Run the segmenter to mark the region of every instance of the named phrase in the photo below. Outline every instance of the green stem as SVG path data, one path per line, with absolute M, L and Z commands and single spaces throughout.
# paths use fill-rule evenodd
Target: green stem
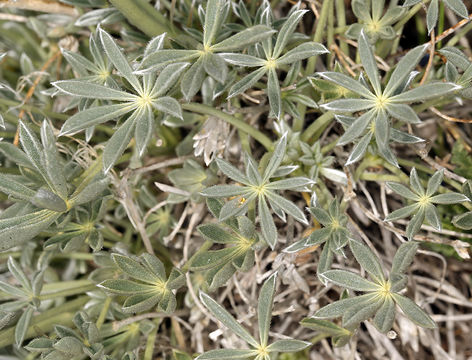
M 111 297 L 107 297 L 103 305 L 102 309 L 98 318 L 96 322 L 96 325 L 99 330 L 103 324 L 106 318 L 112 299 Z
M 336 139 L 330 143 L 326 145 L 321 148 L 321 152 L 322 154 L 326 154 L 332 150 L 337 144 L 339 139 Z
M 96 289 L 96 285 L 92 281 L 88 280 L 76 280 L 74 281 L 69 281 L 54 283 L 45 284 L 42 292 L 39 296 L 39 300 L 45 300 L 54 299 L 60 297 L 65 297 L 85 293 L 92 290 Z
M 346 20 L 345 1 L 343 0 L 336 0 L 336 9 L 337 21 L 337 25 L 339 28 L 343 28 L 343 34 L 346 29 Z M 340 41 L 340 47 L 342 52 L 347 55 L 349 54 L 349 48 L 347 43 L 341 38 Z
M 214 108 L 207 105 L 195 103 L 189 103 L 185 104 L 182 104 L 182 108 L 185 110 L 202 114 L 208 115 L 215 116 L 228 123 L 234 126 L 238 129 L 250 135 L 251 136 L 264 146 L 267 150 L 271 151 L 273 147 L 272 141 L 264 134 L 242 120 L 235 117 L 224 112 Z
M 94 259 L 94 255 L 91 253 L 78 253 L 80 252 L 75 253 L 71 252 L 72 253 L 61 253 L 55 254 L 54 253 L 53 258 L 59 258 L 59 259 L 63 258 L 70 259 L 83 260 L 90 261 Z M 8 252 L 0 253 L 0 259 L 5 259 L 9 257 L 18 258 L 23 254 L 19 251 L 15 252 Z
M 109 0 L 126 18 L 129 22 L 151 38 L 167 32 L 170 37 L 175 37 L 176 33 L 169 22 L 164 15 L 157 11 L 154 7 L 144 0 Z
M 332 9 L 333 0 L 325 0 L 323 3 L 320 16 L 317 23 L 314 36 L 312 41 L 318 42 L 322 41 L 329 15 Z M 298 104 L 298 108 L 300 115 L 299 119 L 295 119 L 293 127 L 293 132 L 298 132 L 302 130 L 304 126 L 304 122 L 306 111 L 306 106 L 302 104 Z M 317 55 L 309 58 L 304 72 L 306 76 L 314 73 L 318 57 Z M 309 90 L 307 89 L 304 93 L 305 95 L 309 95 Z M 332 31 L 328 32 L 331 36 Z
M 35 113 L 41 114 L 41 115 L 61 120 L 66 121 L 69 117 L 69 115 L 63 114 L 58 113 L 26 104 L 23 104 L 19 102 L 3 98 L 0 98 L 0 104 L 2 104 L 11 107 L 17 107 L 26 111 L 29 111 Z
M 65 303 L 48 310 L 34 317 L 31 322 L 26 333 L 25 340 L 44 334 L 51 332 L 54 328 L 55 325 L 72 326 L 72 321 L 75 311 L 81 308 L 89 300 L 89 296 L 84 296 Z M 15 325 L 4 330 L 0 331 L 0 349 L 10 345 L 12 345 L 15 341 Z
M 326 23 L 327 23 L 330 10 L 333 0 L 324 0 L 322 6 L 320 16 L 317 23 L 313 40 L 315 42 L 320 42 L 322 39 L 325 32 Z M 305 72 L 306 75 L 310 75 L 314 72 L 316 63 L 318 56 L 314 56 L 309 58 L 307 66 Z
M 301 138 L 302 141 L 306 142 L 309 140 L 315 140 L 317 139 L 312 139 L 313 136 L 322 129 L 326 127 L 331 121 L 334 117 L 334 114 L 331 112 L 326 112 L 315 120 L 306 130 L 302 133 Z
M 380 181 L 402 182 L 402 180 L 399 176 L 387 174 L 382 174 L 369 172 L 365 172 L 360 175 L 360 179 L 362 180 L 379 182 Z
M 157 319 L 154 321 L 156 325 L 154 329 L 151 331 L 147 338 L 145 351 L 144 355 L 143 360 L 152 360 L 156 341 L 157 332 L 159 328 L 158 320 L 159 321 L 161 321 L 161 319 Z
M 332 0 L 329 9 L 328 23 L 327 32 L 327 47 L 329 50 L 334 43 L 334 19 L 335 21 L 334 14 L 334 3 Z M 329 52 L 327 63 L 330 64 L 332 60 L 334 54 L 330 53 Z

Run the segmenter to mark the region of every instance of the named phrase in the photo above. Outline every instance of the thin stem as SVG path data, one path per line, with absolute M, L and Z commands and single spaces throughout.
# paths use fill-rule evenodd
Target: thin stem
M 345 31 L 346 24 L 346 20 L 345 1 L 343 0 L 336 0 L 336 8 L 337 22 L 337 26 L 344 29 L 343 32 Z M 346 54 L 350 53 L 349 52 L 349 49 L 348 44 L 342 39 L 344 38 L 340 38 L 340 47 L 342 52 Z
M 320 16 L 315 30 L 315 34 L 313 38 L 313 41 L 317 42 L 321 41 L 325 32 L 326 23 L 327 23 L 330 10 L 333 0 L 324 0 L 322 6 Z M 314 56 L 309 58 L 307 66 L 305 72 L 306 75 L 310 75 L 314 72 L 316 63 L 318 56 Z
M 0 103 L 9 107 L 16 107 L 23 110 L 28 111 L 35 113 L 41 114 L 41 115 L 65 121 L 69 118 L 69 115 L 58 113 L 51 111 L 45 109 L 39 108 L 35 106 L 24 104 L 20 102 L 3 98 L 0 98 Z
M 144 356 L 142 360 L 152 360 L 153 356 L 156 339 L 158 328 L 159 330 L 159 325 L 158 325 L 155 320 L 155 327 L 149 334 L 147 338 Z
M 78 280 L 74 281 L 61 283 L 53 283 L 45 284 L 43 289 L 45 292 L 40 294 L 39 297 L 40 300 L 45 300 L 54 299 L 60 297 L 65 297 L 85 293 L 92 290 L 96 289 L 96 285 L 92 281 L 88 280 Z M 55 286 L 61 288 L 65 285 L 69 285 L 69 283 L 74 286 L 54 291 Z
M 110 306 L 112 299 L 111 297 L 107 297 L 104 303 L 99 316 L 96 323 L 97 328 L 100 329 L 104 322 Z
M 246 133 L 251 136 L 264 146 L 267 150 L 271 151 L 273 147 L 272 141 L 264 134 L 242 120 L 235 117 L 222 111 L 209 106 L 203 104 L 193 103 L 189 103 L 187 104 L 182 104 L 182 109 L 189 111 L 207 115 L 215 116 L 228 123 L 234 126 L 238 129 Z
M 332 11 L 333 4 L 333 0 L 325 0 L 323 3 L 313 39 L 313 41 L 318 42 L 322 41 L 329 15 Z M 306 111 L 306 106 L 302 104 L 299 104 L 298 108 L 300 115 L 299 119 L 296 119 L 293 126 L 293 131 L 298 132 L 302 130 L 304 126 L 304 122 Z M 309 58 L 305 70 L 305 75 L 310 75 L 314 73 L 318 56 L 318 55 Z M 305 90 L 303 94 L 307 95 L 309 94 L 309 90 Z M 329 35 L 333 35 L 331 32 L 335 30 L 333 28 Z
M 306 142 L 309 140 L 317 140 L 311 138 L 321 129 L 328 125 L 334 117 L 334 114 L 331 112 L 326 112 L 315 120 L 302 134 L 301 136 L 301 140 Z

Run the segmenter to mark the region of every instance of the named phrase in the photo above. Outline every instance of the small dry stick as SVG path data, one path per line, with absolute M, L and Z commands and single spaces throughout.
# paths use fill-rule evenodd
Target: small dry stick
M 433 64 L 433 61 L 435 53 L 435 33 L 434 29 L 432 29 L 431 34 L 430 46 L 429 51 L 429 57 L 427 65 L 424 73 L 422 78 L 419 85 L 423 85 L 426 80 L 431 69 Z

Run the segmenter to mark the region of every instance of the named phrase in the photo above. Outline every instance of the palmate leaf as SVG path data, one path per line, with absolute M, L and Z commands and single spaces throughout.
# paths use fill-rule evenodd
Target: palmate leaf
M 313 319 L 327 319 L 341 317 L 343 326 L 349 329 L 353 329 L 361 322 L 373 317 L 374 324 L 381 332 L 385 333 L 391 329 L 395 316 L 395 303 L 397 303 L 407 316 L 418 325 L 429 328 L 435 326 L 431 318 L 420 309 L 414 302 L 397 293 L 406 287 L 408 278 L 405 274 L 406 269 L 411 263 L 418 246 L 415 242 L 404 243 L 398 250 L 393 260 L 392 269 L 389 280 L 385 279 L 379 260 L 369 248 L 355 240 L 350 240 L 350 247 L 356 259 L 365 270 L 375 279 L 376 283 L 370 282 L 355 274 L 342 270 L 327 270 L 321 276 L 334 283 L 348 289 L 366 292 L 368 294 L 341 299 L 320 309 L 313 315 Z
M 242 327 L 225 309 L 205 293 L 200 292 L 200 299 L 210 312 L 229 329 L 254 349 L 248 350 L 237 349 L 212 350 L 197 357 L 197 359 L 248 359 L 256 356 L 256 359 L 264 359 L 269 358 L 273 352 L 280 353 L 299 352 L 312 344 L 308 342 L 291 339 L 278 340 L 269 345 L 268 340 L 271 317 L 274 298 L 277 273 L 273 273 L 263 284 L 259 294 L 257 310 L 258 314 L 259 342 L 251 336 L 247 330 Z
M 408 224 L 406 230 L 407 237 L 411 240 L 416 233 L 420 230 L 421 226 L 425 220 L 438 231 L 442 228 L 441 220 L 434 204 L 453 204 L 470 201 L 468 197 L 460 193 L 452 192 L 434 195 L 439 189 L 443 178 L 443 170 L 435 172 L 429 179 L 427 185 L 427 189 L 425 190 L 420 180 L 415 168 L 412 168 L 410 175 L 410 186 L 412 190 L 401 184 L 388 182 L 387 185 L 391 190 L 404 197 L 413 201 L 414 203 L 391 212 L 385 219 L 385 221 L 392 221 L 414 215 Z

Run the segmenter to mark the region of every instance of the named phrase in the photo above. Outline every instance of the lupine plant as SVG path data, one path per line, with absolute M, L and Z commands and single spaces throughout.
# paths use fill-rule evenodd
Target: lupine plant
M 39 0 L 0 2 L 0 358 L 60 360 L 214 359 L 291 360 L 358 358 L 466 358 L 470 350 L 470 249 L 472 225 L 471 60 L 469 9 L 463 0 L 327 0 L 323 1 L 165 0 Z

